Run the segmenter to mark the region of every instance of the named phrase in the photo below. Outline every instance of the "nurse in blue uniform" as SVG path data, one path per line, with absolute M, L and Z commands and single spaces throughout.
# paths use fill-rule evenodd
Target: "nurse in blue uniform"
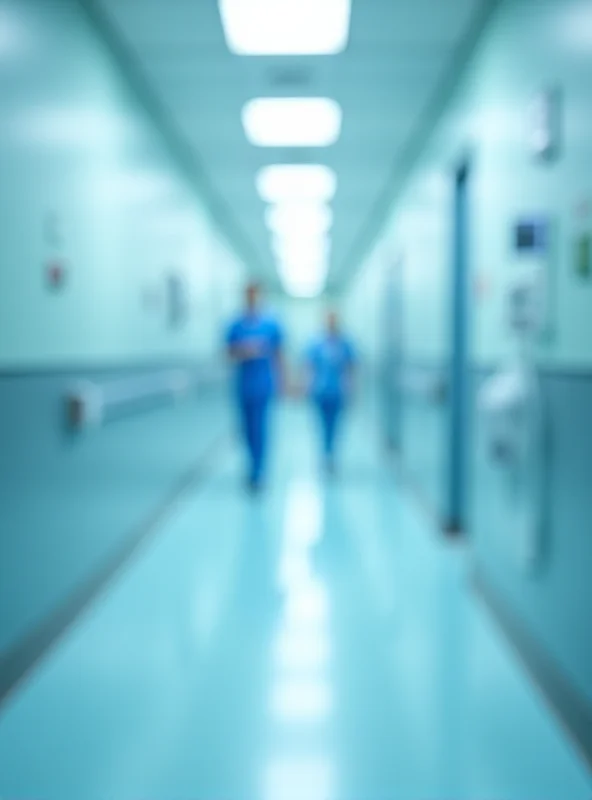
M 253 491 L 259 490 L 262 483 L 266 464 L 269 409 L 282 381 L 282 354 L 283 334 L 279 323 L 269 314 L 264 312 L 260 306 L 261 293 L 258 284 L 250 284 L 245 291 L 245 309 L 229 328 L 226 339 L 229 356 L 236 369 L 236 394 L 242 434 L 249 457 L 248 486 Z
M 323 451 L 326 469 L 332 473 L 335 468 L 336 443 L 343 413 L 352 392 L 356 358 L 352 342 L 342 333 L 338 316 L 335 312 L 329 312 L 326 319 L 325 329 L 319 338 L 310 345 L 307 352 L 307 361 L 309 376 L 310 395 L 316 407 L 321 426 Z

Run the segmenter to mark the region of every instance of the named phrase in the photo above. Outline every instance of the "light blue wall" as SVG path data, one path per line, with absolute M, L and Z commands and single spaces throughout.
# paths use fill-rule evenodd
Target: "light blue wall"
M 385 239 L 376 245 L 370 254 L 363 268 L 354 276 L 348 291 L 344 296 L 342 303 L 344 319 L 348 329 L 359 349 L 363 351 L 365 366 L 369 374 L 374 374 L 378 367 L 381 349 L 381 301 L 386 271 L 392 263 L 393 255 L 386 236 Z
M 203 390 L 178 405 L 164 404 L 121 419 L 87 435 L 71 436 L 60 425 L 63 391 L 75 377 L 101 381 L 117 378 L 122 374 L 109 371 L 86 371 L 82 368 L 71 374 L 58 372 L 0 378 L 0 592 L 0 657 L 39 627 L 100 572 L 148 522 L 180 477 L 193 467 L 231 429 L 226 401 L 219 387 Z
M 177 356 L 211 356 L 221 310 L 217 299 L 232 290 L 240 263 L 221 242 L 204 207 L 174 161 L 159 134 L 125 82 L 76 1 L 53 3 L 31 0 L 0 0 L 0 207 L 3 221 L 0 242 L 0 366 L 99 362 L 103 364 Z M 186 325 L 174 330 L 167 325 L 165 281 L 170 270 L 180 273 L 187 283 L 191 313 Z M 61 292 L 49 292 L 45 279 L 47 266 L 56 260 L 67 265 L 68 283 Z
M 209 364 L 220 359 L 222 325 L 236 309 L 244 268 L 211 220 L 206 208 L 185 177 L 77 0 L 0 0 L 0 657 L 36 630 L 104 567 L 146 521 L 178 480 L 229 426 L 223 386 L 193 393 L 184 403 L 121 419 L 88 435 L 70 436 L 63 428 L 63 397 L 72 382 L 85 377 L 100 382 L 181 364 Z M 188 287 L 189 315 L 184 325 L 169 325 L 165 281 L 171 269 L 183 276 Z M 66 264 L 69 279 L 61 292 L 48 290 L 45 269 L 56 260 Z
M 582 488 L 592 467 L 587 406 L 592 378 L 592 281 L 585 282 L 575 274 L 573 259 L 575 238 L 582 230 L 592 232 L 592 114 L 592 6 L 585 0 L 502 0 L 464 76 L 406 185 L 400 190 L 382 238 L 403 252 L 404 316 L 404 361 L 429 375 L 445 369 L 450 355 L 450 290 L 453 169 L 468 152 L 472 158 L 470 241 L 471 297 L 471 359 L 476 388 L 485 369 L 497 366 L 512 352 L 513 343 L 504 321 L 504 292 L 517 269 L 512 248 L 512 225 L 520 215 L 548 214 L 553 222 L 554 242 L 552 298 L 554 305 L 554 336 L 540 345 L 536 359 L 545 370 L 544 389 L 553 441 L 548 497 L 548 539 L 544 561 L 536 574 L 529 574 L 515 561 L 505 535 L 510 513 L 504 493 L 477 449 L 478 429 L 472 431 L 472 486 L 471 532 L 476 559 L 486 576 L 536 638 L 583 694 L 592 699 L 592 631 L 589 620 L 587 578 L 592 572 L 592 539 L 589 534 L 591 500 Z M 438 512 L 441 508 L 436 485 L 443 485 L 443 453 L 447 407 L 421 405 L 417 398 L 406 396 L 404 404 L 404 459 Z M 529 110 L 538 91 L 558 85 L 563 93 L 562 152 L 556 163 L 542 164 L 533 158 L 528 146 Z M 367 276 L 371 283 L 375 270 L 372 254 L 351 290 L 353 306 Z
M 326 304 L 322 298 L 296 299 L 283 295 L 276 298 L 273 302 L 273 308 L 281 320 L 286 332 L 287 351 L 291 360 L 295 362 L 302 358 L 302 354 L 312 338 L 317 335 L 323 323 Z

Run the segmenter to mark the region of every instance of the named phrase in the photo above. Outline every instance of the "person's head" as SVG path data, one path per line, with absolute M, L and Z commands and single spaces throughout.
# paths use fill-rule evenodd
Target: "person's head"
M 340 324 L 339 317 L 338 313 L 334 310 L 329 310 L 326 315 L 325 325 L 327 333 L 331 335 L 335 335 L 339 332 L 340 328 Z
M 261 286 L 256 282 L 250 282 L 245 289 L 245 305 L 247 310 L 252 313 L 258 309 L 261 297 Z

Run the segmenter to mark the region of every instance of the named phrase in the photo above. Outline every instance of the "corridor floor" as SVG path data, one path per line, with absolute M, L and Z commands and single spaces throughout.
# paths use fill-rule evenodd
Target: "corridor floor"
M 590 800 L 591 778 L 489 615 L 467 587 L 468 562 L 462 546 L 445 544 L 381 459 L 369 419 L 360 413 L 350 424 L 339 477 L 327 483 L 317 469 L 310 421 L 302 409 L 288 408 L 276 420 L 277 443 L 269 489 L 258 499 L 242 493 L 240 453 L 230 445 L 206 481 L 175 506 L 162 530 L 148 542 L 11 699 L 0 716 L 0 798 L 10 800 Z

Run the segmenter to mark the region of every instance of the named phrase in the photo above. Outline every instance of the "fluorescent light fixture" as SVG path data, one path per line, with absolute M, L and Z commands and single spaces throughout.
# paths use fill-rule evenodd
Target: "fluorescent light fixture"
M 243 107 L 242 120 L 247 139 L 253 144 L 262 147 L 319 147 L 330 146 L 336 142 L 341 132 L 342 114 L 341 107 L 335 101 L 325 98 L 261 98 L 250 101 Z
M 325 286 L 325 276 L 306 276 L 282 275 L 282 281 L 285 291 L 294 298 L 309 299 L 314 298 L 322 294 Z
M 329 268 L 328 249 L 322 239 L 321 242 L 308 243 L 308 251 L 297 247 L 302 243 L 297 243 L 294 249 L 287 248 L 282 252 L 277 266 L 279 275 L 285 290 L 294 297 L 309 298 L 318 296 L 323 291 Z
M 268 228 L 278 236 L 321 236 L 329 231 L 333 222 L 333 214 L 328 205 L 312 203 L 283 203 L 267 207 L 265 214 L 265 221 Z
M 227 45 L 232 52 L 241 55 L 312 55 L 335 54 L 344 50 L 348 42 L 351 12 L 351 0 L 263 0 L 219 0 L 219 9 Z
M 284 280 L 293 282 L 298 281 L 302 282 L 306 281 L 308 282 L 324 280 L 327 275 L 329 266 L 327 260 L 317 260 L 305 261 L 301 260 L 296 262 L 286 261 L 280 261 L 277 266 L 280 277 Z
M 296 265 L 300 262 L 306 263 L 327 262 L 330 251 L 330 241 L 325 237 L 299 238 L 273 237 L 271 246 L 273 253 L 279 261 Z
M 336 175 L 328 166 L 308 164 L 306 165 L 274 165 L 263 168 L 258 174 L 256 180 L 257 191 L 264 201 L 270 203 L 294 202 L 305 201 L 323 203 L 330 201 L 335 194 L 337 183 Z

